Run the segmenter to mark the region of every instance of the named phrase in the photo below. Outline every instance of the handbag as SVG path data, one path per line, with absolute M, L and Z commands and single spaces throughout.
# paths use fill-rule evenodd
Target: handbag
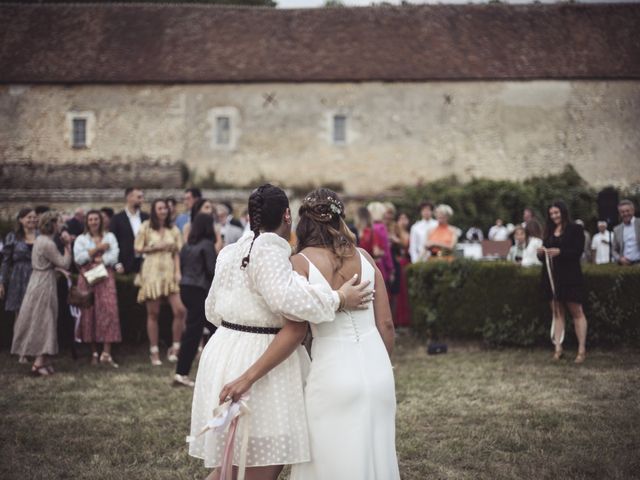
M 87 281 L 89 285 L 93 286 L 108 277 L 108 273 L 106 267 L 102 263 L 90 269 L 83 273 L 83 275 Z
M 76 285 L 72 285 L 69 289 L 67 300 L 67 304 L 80 308 L 88 308 L 92 306 L 94 299 L 94 295 L 92 291 L 86 290 L 82 290 Z

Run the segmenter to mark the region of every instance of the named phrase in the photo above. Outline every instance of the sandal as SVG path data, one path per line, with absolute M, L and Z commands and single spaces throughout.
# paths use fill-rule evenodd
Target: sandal
M 151 346 L 149 352 L 150 350 L 150 359 L 152 366 L 161 366 L 162 362 L 159 357 L 159 350 L 158 346 Z
M 563 357 L 563 353 L 562 349 L 558 349 L 560 350 L 556 350 L 553 355 L 553 359 L 554 361 L 558 361 Z
M 99 356 L 98 352 L 93 352 L 92 354 L 91 361 L 91 365 L 93 366 L 97 366 L 99 363 Z
M 574 363 L 579 364 L 581 364 L 585 362 L 586 358 L 586 351 L 584 352 L 578 352 L 578 353 L 575 359 Z
M 102 352 L 99 359 L 100 364 L 107 364 L 114 368 L 119 368 L 119 365 L 115 362 L 110 354 L 105 352 Z
M 42 365 L 36 366 L 36 364 L 32 365 L 30 374 L 33 376 L 40 377 L 48 376 L 53 374 L 54 373 L 52 368 L 51 365 Z
M 174 342 L 172 346 L 168 349 L 167 354 L 167 360 L 172 363 L 176 363 L 178 361 L 178 357 L 180 348 L 180 342 Z

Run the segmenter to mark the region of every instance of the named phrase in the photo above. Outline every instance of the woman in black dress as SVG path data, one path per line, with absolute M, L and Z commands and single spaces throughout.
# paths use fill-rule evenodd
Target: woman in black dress
M 547 219 L 543 242 L 543 246 L 538 251 L 538 256 L 543 263 L 542 278 L 542 287 L 546 297 L 550 302 L 555 324 L 553 332 L 553 341 L 555 345 L 554 359 L 559 360 L 562 356 L 562 343 L 565 326 L 565 315 L 563 305 L 568 309 L 574 321 L 575 330 L 579 345 L 575 363 L 584 363 L 586 352 L 587 321 L 583 311 L 582 305 L 584 301 L 584 283 L 580 264 L 580 260 L 584 247 L 584 237 L 583 228 L 571 221 L 566 204 L 562 201 L 555 201 L 547 210 Z M 549 276 L 546 255 L 551 271 L 552 284 Z

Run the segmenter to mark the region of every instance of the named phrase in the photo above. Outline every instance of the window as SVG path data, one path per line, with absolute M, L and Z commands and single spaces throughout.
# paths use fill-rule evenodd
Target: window
M 229 145 L 231 142 L 231 122 L 230 117 L 226 116 L 218 116 L 216 119 L 216 145 Z
M 333 115 L 333 142 L 336 144 L 346 144 L 346 123 L 347 119 L 345 115 Z
M 207 137 L 211 150 L 229 152 L 236 150 L 242 131 L 242 123 L 240 113 L 237 107 L 229 106 L 221 106 L 209 109 L 207 113 Z
M 70 148 L 79 150 L 91 148 L 95 135 L 95 114 L 91 111 L 81 111 L 74 110 L 66 112 L 66 122 L 65 141 Z
M 74 118 L 72 121 L 72 144 L 73 148 L 85 148 L 87 145 L 87 139 L 86 130 L 87 118 Z

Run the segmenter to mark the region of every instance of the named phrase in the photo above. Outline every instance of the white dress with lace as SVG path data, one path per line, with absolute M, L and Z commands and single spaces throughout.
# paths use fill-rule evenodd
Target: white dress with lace
M 236 379 L 262 355 L 273 339 L 274 335 L 241 332 L 220 326 L 222 320 L 236 324 L 263 327 L 283 327 L 284 317 L 299 321 L 325 322 L 334 320 L 340 297 L 327 285 L 310 285 L 306 279 L 293 271 L 289 258 L 292 250 L 285 240 L 273 233 L 263 233 L 255 241 L 251 251 L 250 262 L 245 271 L 240 268 L 243 258 L 247 255 L 254 233 L 248 232 L 238 242 L 223 248 L 217 259 L 214 280 L 205 304 L 206 318 L 219 327 L 202 352 L 197 375 L 192 407 L 191 436 L 197 435 L 212 417 L 212 412 L 219 402 L 219 395 L 224 385 Z M 291 464 L 308 461 L 310 457 L 307 426 L 305 416 L 302 377 L 308 368 L 309 358 L 302 346 L 297 351 L 255 383 L 250 390 L 248 404 L 251 412 L 248 417 L 249 435 L 247 466 Z M 207 468 L 220 466 L 227 436 L 208 431 L 190 443 L 189 454 L 203 459 Z M 240 449 L 237 444 L 234 453 L 234 464 L 238 464 Z
M 305 402 L 310 437 L 311 461 L 294 465 L 291 471 L 291 480 L 400 480 L 395 444 L 395 419 L 396 405 L 394 379 L 390 360 L 381 337 L 376 327 L 373 306 L 366 310 L 341 312 L 337 314 L 334 322 L 315 325 L 311 325 L 313 336 L 311 369 L 306 381 Z M 375 282 L 375 269 L 361 254 L 361 280 Z M 309 280 L 312 284 L 328 286 L 328 282 L 317 268 L 309 261 Z

